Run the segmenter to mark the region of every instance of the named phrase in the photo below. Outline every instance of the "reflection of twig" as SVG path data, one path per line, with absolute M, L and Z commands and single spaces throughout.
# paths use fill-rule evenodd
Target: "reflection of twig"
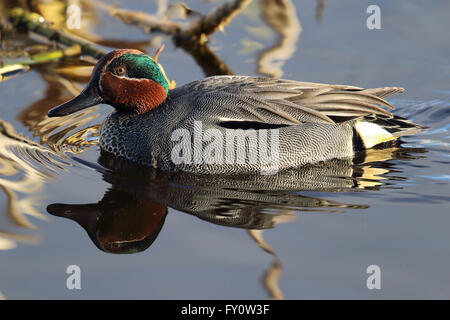
M 54 74 L 40 73 L 43 81 L 47 83 L 47 87 L 44 92 L 44 96 L 40 99 L 34 102 L 17 114 L 17 118 L 24 126 L 29 128 L 33 133 L 33 135 L 41 137 L 46 131 L 40 129 L 40 122 L 45 119 L 50 105 L 56 105 L 68 100 L 72 96 L 76 95 L 82 90 L 74 85 L 73 82 L 66 80 L 60 76 Z
M 36 227 L 28 221 L 28 220 L 21 211 L 17 209 L 18 199 L 17 194 L 10 190 L 9 188 L 4 186 L 5 185 L 0 184 L 0 187 L 5 194 L 7 198 L 7 210 L 6 210 L 8 214 L 14 222 L 16 224 L 21 227 L 35 229 Z
M 249 229 L 247 231 L 250 236 L 258 245 L 260 247 L 265 251 L 270 254 L 276 256 L 276 254 L 271 247 L 267 244 L 263 238 L 262 234 L 262 230 Z
M 266 74 L 273 77 L 280 77 L 283 73 L 281 69 L 287 59 L 288 60 L 293 55 L 296 49 L 296 42 L 297 42 L 301 32 L 301 25 L 296 14 L 296 9 L 291 0 L 261 0 L 261 6 L 264 20 L 279 34 L 279 38 L 274 46 L 260 53 L 258 60 L 258 66 L 257 73 Z
M 0 240 L 9 240 L 13 242 L 14 245 L 15 243 L 14 241 L 30 244 L 34 244 L 38 243 L 39 239 L 40 238 L 35 235 L 19 234 L 9 232 L 1 231 L 0 232 Z M 8 249 L 0 247 L 0 250 L 4 249 Z
M 197 63 L 202 69 L 206 76 L 221 75 L 232 75 L 234 74 L 225 63 L 223 63 L 217 55 L 204 43 L 187 41 L 179 40 L 175 44 L 181 47 L 194 58 Z
M 318 21 L 322 21 L 323 17 L 323 13 L 325 8 L 325 1 L 323 0 L 317 0 L 316 13 L 316 20 Z
M 263 230 L 249 229 L 247 231 L 250 236 L 256 243 L 256 244 L 266 252 L 274 256 L 275 259 L 271 266 L 267 269 L 263 277 L 263 284 L 268 292 L 271 299 L 285 299 L 279 287 L 278 282 L 282 272 L 282 267 L 281 262 L 273 248 L 265 241 L 262 234 Z M 272 220 L 274 225 L 280 223 L 289 222 L 295 219 L 297 217 L 291 213 L 290 210 L 284 210 L 278 215 L 274 215 Z
M 262 278 L 263 285 L 268 292 L 270 297 L 273 299 L 284 299 L 283 295 L 279 287 L 278 282 L 282 272 L 282 266 L 280 261 L 274 250 L 267 244 L 263 238 L 262 234 L 262 230 L 250 229 L 252 230 L 247 230 L 248 233 L 255 242 L 266 252 L 274 256 L 275 260 L 274 261 L 264 274 Z
M 0 174 L 9 178 L 0 178 L 0 187 L 7 197 L 7 203 L 6 210 L 8 214 L 15 226 L 27 228 L 34 228 L 36 227 L 27 220 L 25 214 L 46 220 L 46 216 L 42 215 L 35 207 L 39 199 L 31 196 L 27 196 L 20 199 L 18 193 L 31 194 L 39 191 L 42 187 L 43 183 L 43 179 L 48 179 L 52 177 L 51 173 L 42 170 L 39 166 L 52 171 L 52 169 L 45 164 L 50 161 L 48 155 L 50 152 L 31 141 L 17 134 L 11 124 L 1 120 L 0 125 Z M 0 242 L 4 244 L 0 246 L 0 250 L 13 248 L 15 245 L 15 241 L 34 243 L 38 242 L 36 236 L 22 235 L 4 231 L 0 231 Z
M 265 273 L 263 277 L 263 281 L 266 288 L 270 295 L 270 298 L 273 299 L 278 300 L 285 299 L 282 292 L 281 291 L 278 284 L 282 271 L 282 266 L 278 258 L 273 263 Z
M 0 188 L 5 194 L 7 198 L 7 205 L 6 210 L 15 226 L 31 229 L 36 227 L 26 218 L 30 215 L 42 219 L 48 219 L 35 208 L 39 199 L 31 196 L 19 198 L 19 193 L 30 195 L 41 190 L 45 180 L 51 179 L 54 175 L 59 173 L 58 169 L 64 170 L 69 163 L 65 163 L 63 159 L 50 150 L 16 133 L 13 126 L 5 121 L 0 120 L 0 175 L 8 178 L 0 177 Z M 91 129 L 87 128 L 76 132 L 65 138 L 67 132 L 81 126 L 95 118 L 98 114 L 92 114 L 92 110 L 86 113 L 75 115 L 71 118 L 65 117 L 53 121 L 45 116 L 51 101 L 66 99 L 62 93 L 68 92 L 72 94 L 78 94 L 80 90 L 74 83 L 54 74 L 50 75 L 44 73 L 43 78 L 48 84 L 45 97 L 38 101 L 33 103 L 18 115 L 18 119 L 36 135 L 40 137 L 42 143 L 47 143 L 52 149 L 75 153 L 80 152 L 96 142 L 92 140 L 85 139 L 82 135 Z M 18 234 L 0 230 L 0 250 L 13 248 L 17 241 L 21 242 L 36 243 L 39 239 L 35 236 Z

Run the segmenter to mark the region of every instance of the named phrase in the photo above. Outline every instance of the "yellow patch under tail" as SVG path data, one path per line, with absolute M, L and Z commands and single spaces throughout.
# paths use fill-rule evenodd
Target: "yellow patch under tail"
M 380 126 L 374 123 L 363 121 L 357 121 L 354 126 L 356 130 L 360 136 L 363 143 L 366 149 L 370 148 L 381 143 L 393 140 L 395 140 L 397 137 L 393 135 L 386 130 Z

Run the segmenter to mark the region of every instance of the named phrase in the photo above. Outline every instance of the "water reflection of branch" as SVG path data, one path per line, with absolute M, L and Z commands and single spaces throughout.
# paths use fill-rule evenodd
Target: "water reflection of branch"
M 29 244 L 37 244 L 39 241 L 39 237 L 35 235 L 23 234 L 14 233 L 12 232 L 0 231 L 0 250 L 5 250 L 14 249 L 16 246 L 16 242 L 26 243 Z
M 35 207 L 41 202 L 35 195 L 42 190 L 45 181 L 50 179 L 71 164 L 58 154 L 16 133 L 13 126 L 5 121 L 0 120 L 0 187 L 5 194 L 7 199 L 6 211 L 14 226 L 28 229 L 36 227 L 27 219 L 27 215 L 43 219 L 49 219 L 40 213 Z M 19 121 L 32 132 L 34 136 L 39 136 L 41 144 L 46 143 L 54 150 L 76 153 L 82 151 L 87 147 L 97 142 L 85 138 L 86 132 L 90 127 L 80 130 L 75 130 L 98 116 L 94 109 L 85 113 L 54 120 L 50 119 L 46 116 L 49 106 L 61 103 L 71 96 L 79 93 L 80 89 L 74 82 L 66 79 L 45 68 L 37 70 L 47 85 L 44 96 L 21 111 L 17 116 Z M 35 235 L 26 235 L 0 230 L 0 250 L 15 248 L 15 242 L 37 243 L 38 239 Z M 22 199 L 18 197 L 18 193 L 29 195 Z
M 285 299 L 279 287 L 278 279 L 281 275 L 282 271 L 282 267 L 281 262 L 273 249 L 267 244 L 263 238 L 262 234 L 263 230 L 258 230 L 252 229 L 247 231 L 251 238 L 266 252 L 274 256 L 274 260 L 267 270 L 265 272 L 262 278 L 263 285 L 266 290 L 271 298 L 276 300 Z
M 256 244 L 266 252 L 270 254 L 275 258 L 273 262 L 270 266 L 266 271 L 262 279 L 265 288 L 269 294 L 271 299 L 285 299 L 279 287 L 278 281 L 281 275 L 282 271 L 282 265 L 280 260 L 278 256 L 274 250 L 264 239 L 262 234 L 263 230 L 249 229 L 247 231 L 250 236 L 256 243 Z M 275 224 L 281 223 L 290 222 L 297 218 L 297 215 L 292 214 L 290 210 L 282 210 L 279 215 L 274 216 L 272 220 L 275 228 Z
M 264 21 L 271 26 L 271 28 L 277 32 L 279 36 L 275 45 L 259 54 L 257 72 L 279 78 L 283 73 L 281 69 L 287 59 L 291 58 L 296 50 L 296 43 L 300 35 L 302 28 L 296 13 L 296 9 L 291 0 L 261 0 L 261 8 Z
M 234 74 L 228 66 L 223 62 L 220 59 L 207 45 L 203 43 L 186 41 L 182 40 L 178 40 L 175 44 L 181 47 L 188 53 L 193 57 L 196 62 L 202 69 L 205 75 L 205 76 L 224 75 L 232 75 Z
M 7 203 L 6 210 L 8 215 L 15 226 L 28 229 L 36 227 L 27 219 L 26 215 L 32 216 L 40 219 L 47 220 L 48 218 L 39 212 L 35 207 L 40 203 L 39 198 L 32 196 L 41 190 L 45 179 L 51 179 L 55 170 L 46 164 L 59 161 L 51 158 L 51 152 L 41 147 L 37 144 L 17 134 L 11 124 L 1 120 L 0 123 L 0 171 L 2 176 L 0 179 L 0 187 L 7 197 Z M 32 235 L 23 235 L 0 230 L 0 250 L 13 248 L 15 241 L 33 243 L 37 243 L 37 237 Z M 29 195 L 20 199 L 18 193 Z
M 0 188 L 6 196 L 7 201 L 6 212 L 14 226 L 27 229 L 35 229 L 34 225 L 28 220 L 27 215 L 46 220 L 49 219 L 35 208 L 40 204 L 42 197 L 35 196 L 41 191 L 46 180 L 51 180 L 70 164 L 65 157 L 61 157 L 61 153 L 56 153 L 16 133 L 13 126 L 0 118 Z M 46 143 L 55 151 L 78 153 L 97 143 L 96 139 L 86 139 L 87 135 L 98 129 L 97 125 L 78 130 L 81 126 L 95 119 L 98 115 L 94 110 L 68 117 L 62 118 L 55 121 L 46 116 L 48 106 L 53 105 L 55 101 L 63 101 L 67 99 L 66 92 L 73 95 L 79 93 L 79 88 L 72 82 L 54 74 L 50 75 L 44 72 L 40 74 L 48 84 L 44 97 L 29 106 L 19 113 L 18 118 L 22 123 L 32 131 L 34 136 L 40 136 L 40 143 Z M 26 235 L 8 231 L 0 230 L 0 250 L 12 249 L 16 246 L 15 242 L 37 243 L 38 237 L 34 235 Z M 19 193 L 26 195 L 20 199 Z
M 82 90 L 73 83 L 55 74 L 40 73 L 43 81 L 47 84 L 43 97 L 41 99 L 37 100 L 24 109 L 20 111 L 16 118 L 25 126 L 29 128 L 35 128 L 39 122 L 46 118 L 49 106 L 56 105 L 68 100 L 71 96 L 69 95 L 76 95 Z M 35 135 L 39 135 L 37 131 Z
M 279 286 L 279 279 L 281 275 L 282 271 L 282 267 L 281 263 L 279 259 L 275 259 L 271 266 L 267 270 L 263 276 L 263 283 L 270 296 L 270 298 L 276 300 L 280 300 L 285 299 L 283 294 Z
M 316 20 L 318 21 L 322 21 L 323 19 L 323 14 L 325 7 L 325 0 L 317 0 L 316 13 Z

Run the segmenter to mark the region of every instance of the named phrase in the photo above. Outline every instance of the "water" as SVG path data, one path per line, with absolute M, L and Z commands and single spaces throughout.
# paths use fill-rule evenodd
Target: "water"
M 450 298 L 449 200 L 450 162 L 450 46 L 447 34 L 450 24 L 446 15 L 450 7 L 448 1 L 385 1 L 380 3 L 382 30 L 367 30 L 366 23 L 368 2 L 356 1 L 326 2 L 322 14 L 312 1 L 295 1 L 295 11 L 284 12 L 286 23 L 278 28 L 261 19 L 259 2 L 255 1 L 224 30 L 211 38 L 210 47 L 234 73 L 253 75 L 261 72 L 296 80 L 357 85 L 362 87 L 401 86 L 407 90 L 389 99 L 397 108 L 395 113 L 429 127 L 428 131 L 403 139 L 403 145 L 394 148 L 371 151 L 351 161 L 335 161 L 265 178 L 233 177 L 198 177 L 186 174 L 170 174 L 128 166 L 111 158 L 99 157 L 97 128 L 112 108 L 103 105 L 66 119 L 48 119 L 45 115 L 48 110 L 73 96 L 85 83 L 67 81 L 54 73 L 54 65 L 45 66 L 0 83 L 0 178 L 2 211 L 0 219 L 0 293 L 6 298 L 44 299 L 49 298 L 78 299 L 161 299 L 198 298 L 249 299 L 269 298 L 310 299 Z M 169 77 L 181 85 L 215 71 L 196 64 L 190 55 L 163 37 L 166 48 L 160 59 Z M 133 27 L 122 25 L 102 13 L 90 29 L 111 41 L 116 40 L 154 52 L 148 41 L 149 37 Z M 70 264 L 81 267 L 81 290 L 68 290 L 66 269 Z M 381 268 L 381 290 L 369 290 L 366 284 L 370 264 Z M 126 7 L 154 12 L 157 6 L 136 0 L 128 2 Z M 187 2 L 195 10 L 206 12 L 215 5 L 198 0 Z M 270 64 L 272 51 L 281 60 Z

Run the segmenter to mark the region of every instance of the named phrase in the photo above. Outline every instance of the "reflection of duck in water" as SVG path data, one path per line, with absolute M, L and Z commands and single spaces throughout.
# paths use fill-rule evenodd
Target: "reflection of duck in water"
M 137 50 L 115 50 L 103 57 L 96 66 L 87 87 L 75 98 L 49 111 L 49 116 L 63 116 L 100 103 L 107 103 L 116 108 L 117 112 L 112 113 L 103 124 L 100 139 L 100 148 L 122 158 L 147 166 L 168 170 L 179 170 L 197 173 L 217 174 L 252 173 L 267 170 L 282 170 L 336 158 L 350 158 L 358 151 L 368 149 L 385 142 L 394 140 L 401 136 L 416 133 L 421 127 L 405 119 L 393 115 L 381 107 L 394 108 L 383 98 L 394 93 L 401 92 L 401 88 L 391 87 L 368 89 L 342 85 L 333 85 L 243 76 L 220 76 L 205 78 L 171 90 L 171 85 L 157 59 L 153 59 Z M 258 135 L 256 143 L 249 143 L 248 150 L 237 149 L 234 139 L 245 141 L 250 132 Z M 271 140 L 267 142 L 268 129 L 276 129 L 277 143 L 272 140 L 274 132 L 270 132 Z M 219 135 L 234 143 L 230 144 L 219 141 Z M 197 132 L 200 136 L 198 143 L 190 138 Z M 246 155 L 237 161 L 239 152 Z
M 71 219 L 79 223 L 86 231 L 96 246 L 102 250 L 111 253 L 133 253 L 142 251 L 146 249 L 151 245 L 158 235 L 163 225 L 167 212 L 167 207 L 135 197 L 130 193 L 113 189 L 106 192 L 102 200 L 95 204 L 68 205 L 62 204 L 50 204 L 47 209 L 49 213 Z
M 320 211 L 333 212 L 345 209 L 365 209 L 365 205 L 350 204 L 299 194 L 303 191 L 341 192 L 358 188 L 376 187 L 382 184 L 383 175 L 389 173 L 389 165 L 374 167 L 370 164 L 364 164 L 365 158 L 373 162 L 394 158 L 409 159 L 408 151 L 421 152 L 415 149 L 392 148 L 387 150 L 375 150 L 359 159 L 360 164 L 355 164 L 350 160 L 335 160 L 285 171 L 270 176 L 258 175 L 216 176 L 200 175 L 183 172 L 169 172 L 137 165 L 116 158 L 108 154 L 102 154 L 99 160 L 102 167 L 85 162 L 103 173 L 104 180 L 112 185 L 101 200 L 96 204 L 73 205 L 63 204 L 53 204 L 48 206 L 48 210 L 51 214 L 76 220 L 88 233 L 94 243 L 102 250 L 110 252 L 133 252 L 145 250 L 154 241 L 161 229 L 169 207 L 218 225 L 256 230 L 272 228 L 291 210 L 304 211 Z

